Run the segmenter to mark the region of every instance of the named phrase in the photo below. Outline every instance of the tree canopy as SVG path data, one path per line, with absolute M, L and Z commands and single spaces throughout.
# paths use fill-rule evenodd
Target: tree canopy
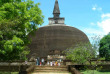
M 86 44 L 85 42 L 85 44 L 81 43 L 79 44 L 75 47 L 68 48 L 70 49 L 66 51 L 66 55 L 67 59 L 69 59 L 73 61 L 75 63 L 80 64 L 84 64 L 88 61 L 89 63 L 91 59 L 95 57 L 94 50 L 92 48 L 91 44 L 89 43 Z
M 106 59 L 106 60 L 110 60 L 110 32 L 109 34 L 104 36 L 100 41 L 100 45 L 99 52 L 100 57 L 102 57 Z
M 42 12 L 39 7 L 39 3 L 35 4 L 34 3 L 32 0 L 25 0 L 27 1 L 23 0 L 0 0 L 0 60 L 4 61 L 13 60 L 24 59 L 20 57 L 23 56 L 27 54 L 27 46 L 30 42 L 30 40 L 28 38 L 28 34 L 37 29 L 38 27 L 39 24 L 40 26 L 43 22 L 44 15 L 43 17 Z

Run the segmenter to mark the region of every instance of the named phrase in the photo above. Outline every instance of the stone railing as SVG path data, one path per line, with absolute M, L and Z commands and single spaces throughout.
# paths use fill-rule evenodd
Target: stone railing
M 34 70 L 35 62 L 26 62 L 28 63 L 24 62 L 10 62 L 12 63 L 8 62 L 0 62 L 0 71 L 5 72 L 3 71 L 8 72 L 19 72 L 19 74 L 26 74 L 32 72 L 33 68 Z M 21 73 L 24 72 L 26 73 Z
M 68 65 L 68 70 L 73 74 L 81 74 L 80 71 L 80 70 L 84 70 L 88 69 L 92 70 L 105 71 L 110 71 L 110 64 L 105 64 L 107 65 Z
M 77 69 L 69 65 L 68 67 L 68 71 L 72 73 L 73 74 L 81 74 Z
M 27 74 L 29 74 L 33 72 L 35 68 L 35 65 L 31 65 L 30 67 L 26 69 Z

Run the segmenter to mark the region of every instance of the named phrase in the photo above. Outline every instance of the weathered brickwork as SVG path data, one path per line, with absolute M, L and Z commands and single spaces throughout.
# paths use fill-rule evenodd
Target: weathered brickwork
M 35 32 L 35 36 L 31 36 L 32 40 L 32 43 L 29 45 L 30 49 L 31 53 L 30 51 L 29 57 L 32 57 L 30 56 L 34 55 L 38 57 L 46 57 L 49 53 L 49 51 L 54 50 L 62 50 L 60 51 L 65 50 L 68 48 L 81 42 L 89 42 L 89 41 L 86 35 L 81 31 L 73 27 L 68 26 L 64 25 L 53 25 L 51 26 L 46 26 L 39 28 L 39 30 Z

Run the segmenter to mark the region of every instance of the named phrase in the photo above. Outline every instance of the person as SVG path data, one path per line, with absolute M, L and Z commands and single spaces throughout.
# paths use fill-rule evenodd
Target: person
M 55 62 L 56 66 L 58 65 L 57 61 Z
M 56 66 L 56 62 L 54 62 L 54 66 Z
M 42 61 L 42 65 L 44 65 L 44 58 L 42 58 L 41 63 Z
M 47 63 L 48 67 L 49 65 L 49 60 Z
M 60 66 L 60 62 L 59 61 L 58 66 Z
M 38 61 L 36 57 L 36 61 L 35 59 L 36 63 L 36 65 L 38 65 Z
M 50 63 L 50 66 L 52 66 L 52 60 Z
M 52 61 L 52 66 L 54 66 L 54 61 Z
M 40 67 L 42 65 L 40 61 Z
M 25 65 L 27 65 L 27 60 L 25 60 Z
M 38 65 L 40 65 L 40 58 L 38 56 L 37 61 Z

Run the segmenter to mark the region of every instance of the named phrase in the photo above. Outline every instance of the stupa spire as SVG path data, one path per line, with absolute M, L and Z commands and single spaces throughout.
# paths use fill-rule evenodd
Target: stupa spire
M 47 18 L 49 19 L 49 25 L 57 25 L 61 24 L 64 25 L 64 22 L 65 18 L 61 17 L 60 16 L 60 11 L 59 7 L 58 0 L 55 0 L 55 6 L 54 4 L 53 15 L 55 15 L 51 18 Z
M 55 3 L 53 12 L 54 18 L 59 18 L 60 12 L 58 1 L 59 0 L 56 0 Z

